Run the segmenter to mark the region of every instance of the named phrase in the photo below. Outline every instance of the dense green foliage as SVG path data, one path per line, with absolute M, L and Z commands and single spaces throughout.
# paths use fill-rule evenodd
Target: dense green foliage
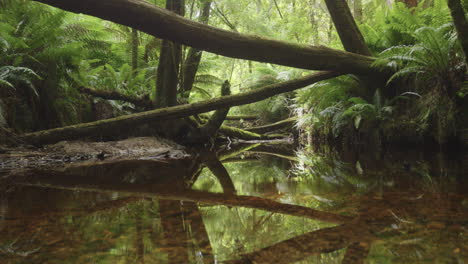
M 427 138 L 442 144 L 466 129 L 465 117 L 459 117 L 466 104 L 467 88 L 463 86 L 465 70 L 464 57 L 451 21 L 449 10 L 444 0 L 421 1 L 417 8 L 409 9 L 402 2 L 363 0 L 364 15 L 358 18 L 358 24 L 372 53 L 378 58 L 374 66 L 393 69 L 394 73 L 386 84 L 365 81 L 355 76 L 345 76 L 316 84 L 299 92 L 280 95 L 258 103 L 232 109 L 230 114 L 255 114 L 265 122 L 276 121 L 295 114 L 299 115 L 298 127 L 309 133 L 325 138 L 347 138 L 347 142 L 354 143 L 365 137 L 377 140 L 400 140 L 419 141 Z M 87 16 L 71 14 L 30 1 L 9 0 L 1 2 L 0 21 L 0 123 L 21 132 L 66 125 L 142 110 L 128 103 L 95 99 L 78 91 L 81 86 L 139 97 L 150 96 L 153 100 L 162 41 L 141 32 L 133 32 L 130 28 Z M 210 25 L 242 33 L 256 34 L 280 40 L 339 48 L 343 48 L 323 1 L 260 0 L 256 1 L 214 1 L 211 7 Z M 226 58 L 204 52 L 191 92 L 178 95 L 180 103 L 193 102 L 219 96 L 219 85 L 226 79 L 230 81 L 234 93 L 251 90 L 266 85 L 303 76 L 306 71 L 274 65 Z M 200 19 L 203 2 L 194 0 L 185 2 L 185 16 L 194 20 Z M 190 53 L 190 47 L 182 47 L 182 66 Z M 166 1 L 149 1 L 163 7 Z M 182 79 L 185 73 L 181 71 L 178 76 Z M 377 91 L 370 97 L 369 91 Z M 348 1 L 353 8 L 354 1 Z

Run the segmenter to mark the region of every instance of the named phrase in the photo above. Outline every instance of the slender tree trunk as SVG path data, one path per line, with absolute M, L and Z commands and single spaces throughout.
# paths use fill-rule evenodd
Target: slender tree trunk
M 138 30 L 137 30 L 133 28 L 131 30 L 131 48 L 132 52 L 131 56 L 132 74 L 135 76 L 138 68 L 138 51 L 139 43 L 138 34 Z
M 354 0 L 354 6 L 353 4 L 354 12 L 354 17 L 355 19 L 358 23 L 362 23 L 363 19 L 362 0 Z
M 182 49 L 181 45 L 165 39 L 162 44 L 157 72 L 155 96 L 155 100 L 154 104 L 156 108 L 161 108 L 177 105 L 177 92 L 179 76 L 179 70 L 181 62 Z M 184 10 L 184 0 L 166 0 L 166 9 L 172 11 L 177 14 L 183 16 Z
M 318 22 L 316 8 L 316 0 L 309 0 L 309 18 L 311 25 L 312 45 L 319 45 L 319 39 L 320 41 L 318 26 Z
M 347 51 L 364 55 L 371 56 L 371 52 L 370 51 L 365 43 L 364 38 L 361 33 L 357 25 L 345 0 L 325 0 L 327 7 L 332 18 L 334 24 L 342 42 L 345 49 Z
M 182 98 L 189 99 L 190 95 L 195 79 L 201 59 L 202 55 L 202 51 L 198 49 L 194 48 L 189 48 L 188 54 L 183 67 L 182 76 L 182 83 L 181 88 Z M 199 21 L 204 24 L 208 24 L 210 13 L 212 1 L 208 0 L 203 2 L 203 6 Z
M 461 43 L 463 51 L 464 51 L 465 55 L 465 61 L 468 66 L 468 23 L 465 17 L 465 12 L 460 0 L 448 0 L 448 5 L 450 9 L 451 13 L 458 35 L 458 37 Z

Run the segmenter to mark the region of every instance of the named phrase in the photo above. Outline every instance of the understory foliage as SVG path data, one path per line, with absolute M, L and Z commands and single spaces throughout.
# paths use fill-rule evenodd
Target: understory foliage
M 392 1 L 362 0 L 363 13 L 361 18 L 355 13 L 355 18 L 372 53 L 377 59 L 375 66 L 396 71 L 386 84 L 371 84 L 351 75 L 321 82 L 299 91 L 273 97 L 258 103 L 232 108 L 229 113 L 255 115 L 265 122 L 278 121 L 296 113 L 299 117 L 297 126 L 310 134 L 320 135 L 333 139 L 343 139 L 355 143 L 362 139 L 397 140 L 408 138 L 419 140 L 426 138 L 442 143 L 458 135 L 468 117 L 460 118 L 468 89 L 463 84 L 466 67 L 447 5 L 445 0 L 421 0 L 418 7 L 409 9 L 403 3 Z M 79 92 L 79 87 L 118 92 L 128 96 L 153 98 L 162 41 L 142 32 L 136 32 L 128 27 L 91 17 L 67 13 L 32 1 L 18 0 L 2 0 L 0 6 L 0 123 L 19 132 L 32 131 L 99 119 L 97 104 L 106 104 L 108 108 L 138 111 L 137 107 L 125 102 L 100 100 Z M 323 45 L 333 48 L 343 48 L 323 1 L 262 0 L 254 1 L 215 1 L 211 6 L 209 25 L 223 29 L 309 45 Z M 203 54 L 191 90 L 187 92 L 180 87 L 184 72 L 179 71 L 178 103 L 191 103 L 220 96 L 220 86 L 226 80 L 230 81 L 233 94 L 292 79 L 305 75 L 306 71 L 275 65 L 227 58 L 205 52 L 197 51 Z M 185 2 L 185 17 L 196 21 L 200 19 L 204 1 Z M 183 47 L 181 69 L 189 56 L 190 47 Z M 160 7 L 165 7 L 165 0 L 154 0 L 149 2 Z M 377 91 L 370 97 L 368 90 Z
M 301 116 L 297 125 L 315 135 L 323 135 L 329 139 L 341 138 L 350 143 L 356 143 L 362 140 L 393 141 L 415 141 L 430 140 L 443 144 L 452 138 L 456 138 L 459 125 L 458 117 L 462 108 L 461 102 L 466 94 L 463 85 L 466 68 L 464 57 L 446 6 L 442 1 L 436 1 L 433 8 L 423 8 L 422 4 L 413 11 L 398 3 L 391 9 L 379 9 L 372 24 L 362 25 L 364 34 L 369 45 L 378 58 L 373 66 L 385 69 L 392 69 L 394 73 L 383 87 L 378 87 L 372 99 L 359 98 L 359 87 L 365 86 L 359 83 L 359 79 L 351 76 L 342 77 L 316 84 L 305 90 L 298 92 L 296 100 Z M 386 15 L 382 15 L 385 10 Z

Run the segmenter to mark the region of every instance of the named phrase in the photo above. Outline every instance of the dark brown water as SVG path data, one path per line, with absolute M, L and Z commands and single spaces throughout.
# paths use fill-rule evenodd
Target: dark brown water
M 220 157 L 208 152 L 200 153 L 196 160 L 181 160 L 170 162 L 144 159 L 69 165 L 62 165 L 52 169 L 26 170 L 14 179 L 9 179 L 7 189 L 0 197 L 0 263 L 16 264 L 43 263 L 57 264 L 72 263 L 390 263 L 468 263 L 468 155 L 459 153 L 450 155 L 405 151 L 374 155 L 347 153 L 318 154 L 311 151 L 292 152 L 284 149 L 257 146 L 249 151 Z

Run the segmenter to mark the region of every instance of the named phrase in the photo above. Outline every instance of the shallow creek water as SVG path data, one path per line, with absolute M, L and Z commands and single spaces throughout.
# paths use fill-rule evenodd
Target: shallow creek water
M 74 263 L 321 263 L 468 263 L 468 154 L 459 153 L 450 155 L 405 150 L 373 155 L 345 152 L 320 153 L 309 150 L 293 151 L 283 146 L 251 145 L 243 147 L 243 151 L 230 151 L 226 153 L 198 152 L 192 160 L 184 158 L 168 160 L 143 157 L 56 165 L 45 168 L 30 168 L 19 171 L 2 184 L 9 184 L 0 195 L 0 263 L 14 264 L 45 263 L 55 264 Z

